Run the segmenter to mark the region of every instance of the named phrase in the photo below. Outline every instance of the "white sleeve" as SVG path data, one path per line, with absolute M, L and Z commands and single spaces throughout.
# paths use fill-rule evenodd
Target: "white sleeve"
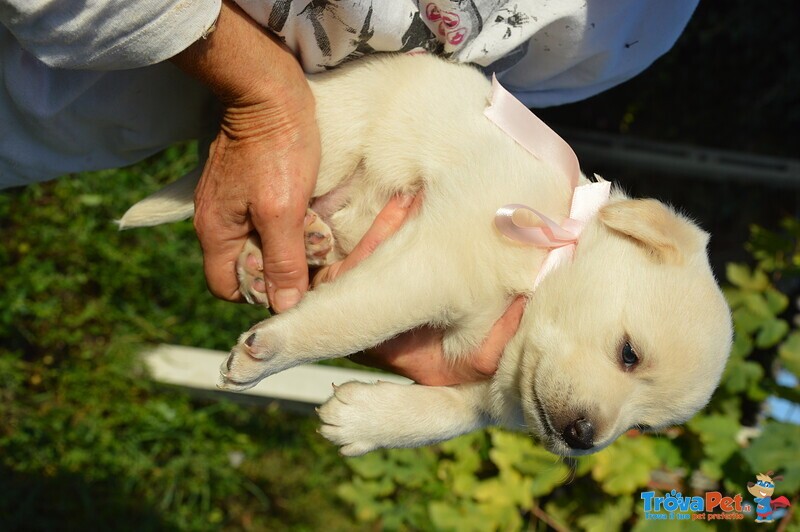
M 530 107 L 544 107 L 569 103 L 590 97 L 634 77 L 672 47 L 685 27 L 697 5 L 698 0 L 563 0 L 556 3 L 550 2 L 539 17 L 541 26 L 528 43 L 524 56 L 510 68 L 498 74 L 498 79 L 524 103 Z
M 221 8 L 221 0 L 115 0 L 76 2 L 66 2 L 62 0 L 0 0 L 0 23 L 7 27 L 25 49 L 49 66 L 69 69 L 112 70 L 142 67 L 163 61 L 182 51 L 205 34 L 217 19 Z

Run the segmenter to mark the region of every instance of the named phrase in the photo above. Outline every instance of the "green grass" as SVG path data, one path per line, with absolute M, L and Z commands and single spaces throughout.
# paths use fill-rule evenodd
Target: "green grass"
M 335 486 L 349 474 L 333 448 L 313 432 L 317 421 L 270 409 L 246 407 L 223 401 L 208 403 L 193 400 L 180 390 L 154 385 L 135 356 L 146 345 L 163 342 L 227 350 L 238 333 L 265 316 L 265 310 L 216 301 L 205 289 L 201 257 L 190 221 L 165 227 L 118 232 L 113 222 L 132 204 L 195 165 L 193 146 L 179 146 L 131 168 L 70 176 L 48 183 L 0 193 L 0 490 L 0 528 L 37 530 L 103 528 L 136 530 L 281 529 L 304 530 L 353 528 L 348 512 L 334 496 Z

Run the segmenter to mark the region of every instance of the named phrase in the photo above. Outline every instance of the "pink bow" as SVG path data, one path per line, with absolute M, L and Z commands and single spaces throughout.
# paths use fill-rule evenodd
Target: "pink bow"
M 518 100 L 499 84 L 493 75 L 490 103 L 483 114 L 536 158 L 547 162 L 561 170 L 574 189 L 569 216 L 560 225 L 540 212 L 524 205 L 514 204 L 505 205 L 496 211 L 495 224 L 500 232 L 510 238 L 526 244 L 550 249 L 534 283 L 535 289 L 543 278 L 560 264 L 571 260 L 580 234 L 585 225 L 608 200 L 610 193 L 610 183 L 606 181 L 577 186 L 580 174 L 579 162 L 571 147 Z M 543 227 L 532 227 L 520 225 L 514 218 L 515 213 L 520 210 L 531 212 L 544 223 Z

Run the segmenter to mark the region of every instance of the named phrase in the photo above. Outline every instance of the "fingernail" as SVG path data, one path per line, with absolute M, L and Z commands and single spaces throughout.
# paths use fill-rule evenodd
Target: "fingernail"
M 299 290 L 292 288 L 290 289 L 280 289 L 275 292 L 274 297 L 274 307 L 279 311 L 284 311 L 296 305 L 299 301 L 301 297 Z
M 399 206 L 403 208 L 408 208 L 412 203 L 414 200 L 415 196 L 416 195 L 407 193 L 402 195 L 401 194 Z

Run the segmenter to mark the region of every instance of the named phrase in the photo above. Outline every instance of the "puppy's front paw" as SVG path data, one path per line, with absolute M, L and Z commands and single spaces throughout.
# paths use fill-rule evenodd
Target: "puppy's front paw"
M 263 322 L 241 336 L 238 343 L 234 346 L 229 355 L 220 367 L 220 378 L 217 387 L 229 391 L 242 391 L 253 387 L 265 378 L 291 366 L 279 354 L 278 336 L 274 332 L 270 334 L 269 324 Z
M 379 448 L 396 446 L 396 436 L 391 416 L 385 418 L 384 413 L 394 411 L 390 406 L 387 411 L 386 397 L 387 387 L 397 387 L 401 385 L 383 382 L 372 384 L 349 382 L 339 386 L 334 386 L 334 394 L 327 402 L 317 409 L 322 425 L 318 432 L 333 443 L 340 446 L 340 453 L 345 456 L 358 456 Z

